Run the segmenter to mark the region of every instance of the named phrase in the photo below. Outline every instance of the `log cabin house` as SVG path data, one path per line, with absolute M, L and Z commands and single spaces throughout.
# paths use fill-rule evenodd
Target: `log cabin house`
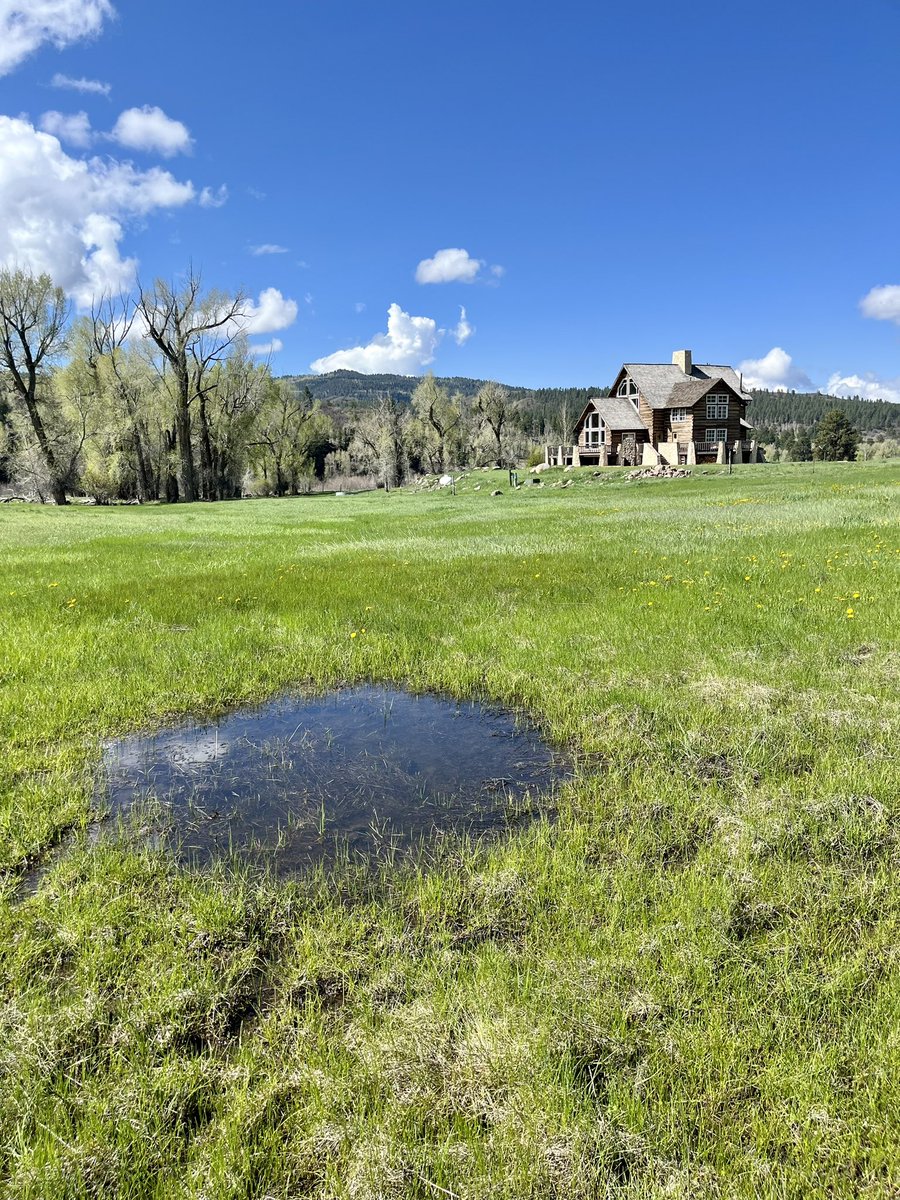
M 746 407 L 753 397 L 744 390 L 742 378 L 729 365 L 693 364 L 691 350 L 675 351 L 672 364 L 627 363 L 622 365 L 608 397 L 591 398 L 575 424 L 573 446 L 545 447 L 545 461 L 549 466 L 670 465 L 733 461 L 737 463 L 759 461 L 757 442 L 747 438 L 750 425 L 746 418 Z

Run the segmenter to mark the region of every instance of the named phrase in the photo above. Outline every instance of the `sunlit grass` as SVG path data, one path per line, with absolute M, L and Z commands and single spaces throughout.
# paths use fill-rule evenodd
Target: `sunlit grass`
M 171 508 L 0 511 L 4 571 L 0 596 L 0 866 L 0 1194 L 12 1197 L 283 1197 L 893 1196 L 898 1180 L 897 763 L 898 707 L 898 467 L 818 464 L 700 473 L 690 480 L 623 483 L 620 473 L 575 473 L 571 486 L 508 490 L 504 476 L 474 474 L 447 491 Z M 92 772 L 103 740 L 191 713 L 216 713 L 296 683 L 324 686 L 369 679 L 502 702 L 529 712 L 580 764 L 555 821 L 541 820 L 490 846 L 443 841 L 415 868 L 344 868 L 277 885 L 232 862 L 203 875 L 179 871 L 164 851 L 92 844 L 88 837 Z M 24 899 L 19 876 L 59 841 L 64 849 Z

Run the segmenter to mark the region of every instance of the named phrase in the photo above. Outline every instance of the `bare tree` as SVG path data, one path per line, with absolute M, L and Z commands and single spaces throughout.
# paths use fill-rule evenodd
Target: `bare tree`
M 513 413 L 513 406 L 506 388 L 496 382 L 486 382 L 477 393 L 474 404 L 474 410 L 483 428 L 489 431 L 495 446 L 495 455 L 497 463 L 503 465 L 503 433 Z
M 48 398 L 43 393 L 46 369 L 50 362 L 65 346 L 66 327 L 70 311 L 63 290 L 55 286 L 49 274 L 35 276 L 20 270 L 2 270 L 0 274 L 0 369 L 10 378 L 12 394 L 23 406 L 32 429 L 49 478 L 49 488 L 56 504 L 66 505 L 66 474 L 72 464 L 63 465 L 52 435 L 48 430 L 42 409 Z
M 191 269 L 185 286 L 179 292 L 159 279 L 151 291 L 139 290 L 138 310 L 146 326 L 147 335 L 160 352 L 173 377 L 174 408 L 173 441 L 178 453 L 178 479 L 181 498 L 189 503 L 200 496 L 193 452 L 191 406 L 197 400 L 201 464 L 201 479 L 205 495 L 213 490 L 212 460 L 206 410 L 206 376 L 213 362 L 221 360 L 240 331 L 245 302 L 244 296 L 227 297 L 214 293 L 203 295 L 200 276 Z

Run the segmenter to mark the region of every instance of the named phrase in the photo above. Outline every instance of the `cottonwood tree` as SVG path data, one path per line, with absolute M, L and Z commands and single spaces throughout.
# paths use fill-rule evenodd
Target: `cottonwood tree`
M 447 390 L 436 382 L 433 373 L 429 373 L 417 386 L 412 397 L 412 405 L 421 425 L 423 449 L 430 459 L 432 471 L 444 470 L 450 466 L 459 449 L 459 438 L 462 414 L 460 405 L 451 399 Z
M 56 286 L 49 275 L 34 276 L 24 271 L 3 269 L 0 273 L 0 366 L 7 389 L 24 412 L 35 439 L 39 460 L 46 471 L 49 490 L 56 504 L 65 505 L 67 476 L 72 466 L 72 456 L 65 453 L 56 409 L 56 400 L 48 383 L 48 372 L 53 359 L 64 349 L 70 309 L 62 289 Z
M 147 374 L 145 360 L 134 345 L 129 345 L 129 338 L 133 330 L 136 311 L 126 298 L 104 297 L 92 307 L 86 355 L 86 363 L 92 375 L 98 398 L 106 398 L 111 404 L 111 419 L 122 428 L 122 439 L 133 458 L 137 499 L 143 503 L 157 498 L 159 487 L 158 472 L 154 469 L 152 441 L 150 431 L 149 403 L 153 389 Z
M 514 408 L 507 389 L 496 382 L 486 382 L 476 395 L 473 408 L 482 430 L 487 433 L 493 454 L 498 465 L 502 465 L 504 457 L 503 452 L 503 438 L 514 412 Z
M 282 496 L 296 490 L 298 478 L 303 468 L 308 462 L 308 429 L 317 411 L 308 388 L 301 392 L 295 383 L 287 379 L 277 380 L 269 379 L 262 410 L 256 423 L 251 444 L 258 452 L 255 458 L 258 468 L 275 496 Z
M 192 443 L 192 406 L 198 410 L 202 494 L 209 498 L 213 492 L 213 470 L 207 413 L 208 376 L 213 364 L 222 360 L 242 328 L 246 301 L 242 294 L 230 297 L 214 292 L 203 294 L 200 276 L 191 270 L 181 291 L 158 279 L 152 289 L 139 291 L 138 312 L 147 336 L 161 355 L 164 370 L 168 370 L 172 380 L 173 422 L 169 443 L 177 453 L 179 495 L 185 502 L 192 502 L 201 496 Z
M 257 427 L 263 418 L 271 377 L 267 366 L 254 361 L 250 356 L 245 339 L 238 337 L 225 360 L 216 363 L 212 371 L 204 376 L 200 392 L 200 428 L 202 440 L 201 476 L 210 475 L 203 483 L 205 498 L 222 500 L 240 497 L 243 477 L 247 467 L 251 444 L 257 434 Z
M 409 411 L 389 394 L 380 398 L 374 407 L 364 414 L 357 425 L 350 445 L 351 455 L 378 475 L 386 488 L 399 486 L 405 477 L 407 468 L 406 440 L 409 421 Z

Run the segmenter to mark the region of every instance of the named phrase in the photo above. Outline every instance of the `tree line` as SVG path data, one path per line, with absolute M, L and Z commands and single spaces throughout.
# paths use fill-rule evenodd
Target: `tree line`
M 452 466 L 512 463 L 527 454 L 532 442 L 522 423 L 549 428 L 513 391 L 493 381 L 480 381 L 477 389 L 450 389 L 429 375 L 402 397 L 374 386 L 368 405 L 350 411 L 328 406 L 313 394 L 309 381 L 277 377 L 251 354 L 246 335 L 246 296 L 205 289 L 193 269 L 179 287 L 161 280 L 131 296 L 101 298 L 88 313 L 75 318 L 63 292 L 49 276 L 5 269 L 0 272 L 0 483 L 30 496 L 64 505 L 70 496 L 89 496 L 100 502 L 222 500 L 248 494 L 281 495 L 309 490 L 315 481 L 363 474 L 390 488 L 418 471 L 445 471 Z M 563 419 L 577 416 L 570 404 Z

